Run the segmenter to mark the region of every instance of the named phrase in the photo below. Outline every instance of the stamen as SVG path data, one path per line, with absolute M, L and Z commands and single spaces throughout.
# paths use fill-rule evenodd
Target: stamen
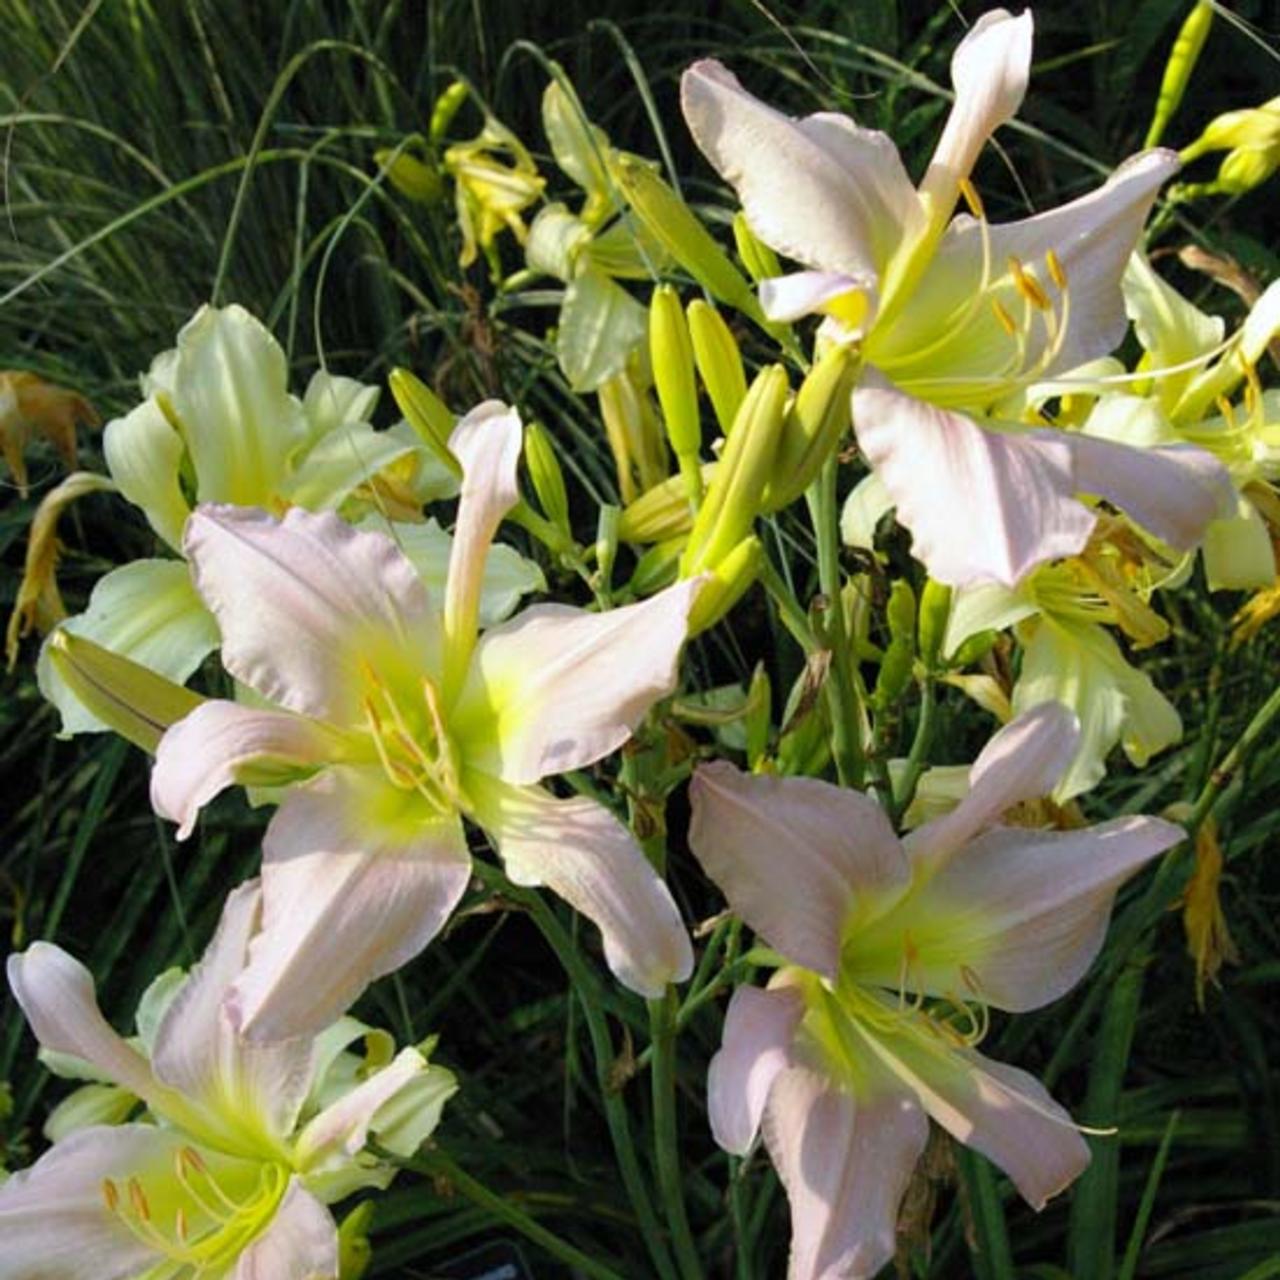
M 1233 407 L 1224 395 L 1218 395 L 1215 400 L 1216 405 L 1227 424 L 1229 429 L 1233 432 L 1238 430 Z
M 114 1214 L 118 1211 L 120 1203 L 119 1191 L 115 1184 L 110 1178 L 105 1178 L 101 1186 L 102 1195 L 108 1211 Z
M 1008 267 L 1016 289 L 1034 308 L 1040 311 L 1048 311 L 1051 307 L 1051 301 L 1036 279 L 1025 268 L 1019 259 L 1014 254 L 1008 257 Z
M 992 298 L 989 303 L 999 323 L 1010 338 L 1015 338 L 1017 334 L 1017 327 L 1015 321 L 1008 311 L 998 299 Z
M 150 1221 L 150 1208 L 144 1192 L 140 1183 L 136 1177 L 131 1177 L 127 1184 L 127 1188 L 131 1206 L 136 1216 L 145 1223 Z
M 1046 267 L 1053 282 L 1060 291 L 1066 291 L 1068 284 L 1065 270 L 1060 259 L 1054 250 L 1050 249 L 1046 251 L 1045 258 Z
M 184 1208 L 180 1206 L 176 1211 L 175 1218 L 175 1230 L 178 1240 L 182 1245 L 186 1245 L 188 1238 L 188 1227 L 186 1214 Z

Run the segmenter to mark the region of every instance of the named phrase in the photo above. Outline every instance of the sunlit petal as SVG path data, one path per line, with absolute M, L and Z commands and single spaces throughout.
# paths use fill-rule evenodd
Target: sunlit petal
M 154 398 L 150 398 L 121 418 L 109 422 L 104 432 L 103 449 L 107 467 L 124 497 L 142 510 L 155 532 L 174 550 L 180 549 L 189 507 L 180 485 L 180 470 L 184 449 L 183 442 Z

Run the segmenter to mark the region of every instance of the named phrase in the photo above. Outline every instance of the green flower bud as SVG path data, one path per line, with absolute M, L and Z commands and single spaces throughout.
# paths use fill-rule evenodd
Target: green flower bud
M 749 284 L 688 206 L 648 163 L 634 156 L 618 155 L 614 162 L 614 176 L 625 198 L 656 241 L 712 295 L 758 320 L 763 319 L 758 303 Z
M 770 679 L 762 662 L 756 664 L 748 690 L 747 702 L 748 708 L 744 721 L 748 767 L 753 770 L 757 769 L 766 754 L 771 724 L 772 693 Z
M 153 755 L 165 731 L 205 701 L 200 695 L 67 629 L 59 627 L 47 640 L 49 659 L 55 670 L 83 705 L 118 734 Z
M 785 370 L 778 364 L 762 369 L 749 389 L 726 442 L 720 461 L 694 523 L 681 566 L 682 577 L 690 577 L 707 569 L 714 569 L 747 535 L 761 508 L 762 497 L 773 469 L 784 420 L 788 385 Z
M 694 513 L 688 499 L 683 476 L 676 476 L 656 485 L 630 503 L 623 511 L 619 523 L 619 536 L 622 541 L 634 543 L 660 542 L 688 533 L 693 523 Z M 701 468 L 704 487 L 710 483 L 718 467 L 719 463 L 705 463 Z
M 754 281 L 774 278 L 783 274 L 781 266 L 774 251 L 757 238 L 747 222 L 745 214 L 740 211 L 733 218 L 733 232 L 739 256 Z
M 538 422 L 530 422 L 524 429 L 524 445 L 525 464 L 543 512 L 566 535 L 570 534 L 568 498 L 563 474 L 553 445 L 544 428 Z
M 849 428 L 851 421 L 851 395 L 858 370 L 858 361 L 846 345 L 832 344 L 820 357 L 805 378 L 787 415 L 779 445 L 772 478 L 765 499 L 765 509 L 772 512 L 786 507 L 807 489 Z
M 918 616 L 918 641 L 921 660 L 929 671 L 937 668 L 951 609 L 952 593 L 951 587 L 931 579 L 927 579 L 921 594 Z
M 902 697 L 911 683 L 915 656 L 916 604 L 914 593 L 909 583 L 903 580 L 893 582 L 886 611 L 890 634 L 890 640 L 881 663 L 873 694 L 873 704 L 880 709 L 886 709 Z
M 433 143 L 437 143 L 443 139 L 458 111 L 466 100 L 469 92 L 467 85 L 460 81 L 453 81 L 439 96 L 434 104 L 430 119 L 429 136 Z
M 638 596 L 645 597 L 651 595 L 674 582 L 677 576 L 680 556 L 686 541 L 682 535 L 656 543 L 639 558 L 629 583 L 629 589 Z
M 375 1201 L 366 1200 L 355 1207 L 343 1220 L 338 1230 L 339 1264 L 339 1280 L 362 1280 L 372 1260 L 372 1246 L 368 1237 L 375 1211 Z
M 708 629 L 724 617 L 756 580 L 764 552 L 758 537 L 752 535 L 745 538 L 720 560 L 714 571 L 705 579 L 689 614 L 688 633 L 690 637 Z
M 1207 38 L 1212 22 L 1214 6 L 1211 0 L 1199 0 L 1185 20 L 1174 43 L 1165 67 L 1152 121 L 1143 148 L 1151 148 L 1158 144 L 1167 125 L 1180 103 Z
M 961 643 L 949 659 L 947 664 L 950 668 L 959 670 L 976 664 L 990 652 L 996 642 L 999 633 L 995 630 L 987 630 L 973 634 Z
M 689 304 L 687 316 L 695 363 L 711 401 L 722 432 L 727 436 L 746 393 L 747 385 L 740 350 L 727 324 L 713 306 L 698 298 Z
M 388 381 L 394 398 L 401 412 L 420 439 L 454 476 L 461 478 L 461 466 L 450 450 L 448 443 L 456 421 L 455 416 L 431 389 L 406 368 L 396 368 L 391 371 Z

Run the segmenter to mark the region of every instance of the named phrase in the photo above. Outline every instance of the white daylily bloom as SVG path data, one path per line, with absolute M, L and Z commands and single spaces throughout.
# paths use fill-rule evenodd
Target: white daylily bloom
M 338 1233 L 326 1205 L 362 1187 L 388 1185 L 395 1168 L 363 1152 L 369 1135 L 397 1154 L 410 1155 L 437 1123 L 443 1105 L 456 1089 L 454 1076 L 410 1048 L 345 1077 L 338 1092 L 328 1086 L 351 1043 L 369 1030 L 347 1018 L 319 1035 L 254 1046 L 236 1036 L 223 1007 L 227 991 L 245 965 L 261 910 L 261 891 L 253 881 L 229 895 L 217 933 L 200 963 L 169 996 L 150 1045 L 124 1041 L 99 1012 L 89 971 L 59 948 L 40 942 L 8 960 L 9 984 L 42 1046 L 58 1055 L 70 1055 L 145 1104 L 145 1116 L 135 1122 L 76 1128 L 29 1168 L 0 1184 L 0 1280 L 175 1280 L 195 1273 L 213 1280 L 337 1280 Z
M 1221 479 L 1211 461 L 1190 450 L 1165 450 L 1159 460 L 1118 447 L 1103 454 L 1071 434 L 972 419 L 1018 390 L 1110 351 L 1125 334 L 1120 277 L 1159 186 L 1178 167 L 1175 153 L 1153 150 L 1123 163 L 1101 188 L 1048 213 L 1005 225 L 988 225 L 967 178 L 988 136 L 1015 113 L 1025 92 L 1031 53 L 1032 17 L 995 10 L 982 16 L 958 47 L 951 66 L 956 101 L 919 190 L 912 186 L 891 139 L 832 112 L 794 120 L 757 101 L 716 61 L 698 62 L 685 73 L 682 89 L 686 120 L 704 154 L 735 189 L 756 235 L 808 269 L 761 286 L 761 304 L 773 320 L 821 312 L 828 337 L 857 344 L 875 375 L 854 396 L 854 432 L 933 577 L 954 585 L 993 580 L 1011 586 L 1034 564 L 1082 549 L 1094 523 L 1084 496 L 1104 496 L 1124 507 L 1144 493 L 1148 465 L 1156 493 L 1143 512 L 1195 539 L 1219 509 Z M 962 189 L 979 216 L 951 217 Z M 965 492 L 963 513 L 952 499 Z
M 198 502 L 228 502 L 279 511 L 295 505 L 314 510 L 347 509 L 357 488 L 407 466 L 408 490 L 417 503 L 456 493 L 456 481 L 409 433 L 375 430 L 369 423 L 380 389 L 318 370 L 301 400 L 288 392 L 286 355 L 269 331 L 242 307 L 204 308 L 179 332 L 177 347 L 156 357 L 143 383 L 148 399 L 128 414 L 107 424 L 103 445 L 109 469 L 123 496 L 140 508 L 159 537 L 181 556 L 183 531 L 190 513 L 189 490 Z M 219 643 L 216 623 L 199 598 L 183 560 L 144 559 L 109 572 L 96 584 L 87 609 L 61 625 L 178 683 L 185 682 Z M 61 711 L 63 734 L 103 730 L 106 726 L 80 703 L 53 666 L 45 649 L 37 666 L 40 689 Z M 535 565 L 516 576 L 505 558 L 503 580 L 486 593 L 486 607 L 496 615 L 500 596 L 514 608 L 517 583 L 542 584 Z M 411 525 L 395 524 L 390 529 L 415 545 L 422 538 Z M 429 585 L 443 587 L 443 574 L 425 578 Z
M 708 1085 L 711 1128 L 722 1148 L 745 1155 L 760 1129 L 790 1201 L 793 1231 L 789 1280 L 866 1280 L 893 1256 L 899 1203 L 928 1136 L 927 1116 L 1002 1167 L 1025 1199 L 1037 1209 L 1082 1173 L 1090 1153 L 1068 1115 L 1031 1075 L 977 1054 L 989 1007 L 1015 1011 L 1037 1008 L 1061 996 L 1081 979 L 1101 946 L 1114 893 L 1140 866 L 1184 837 L 1181 828 L 1151 817 L 1128 817 L 1073 832 L 1046 832 L 998 826 L 1007 808 L 1050 791 L 1075 752 L 1077 730 L 1071 713 L 1050 703 L 1020 717 L 990 740 L 970 772 L 968 792 L 950 812 L 898 840 L 881 808 L 867 796 L 816 780 L 747 775 L 722 762 L 699 767 L 693 783 L 690 847 L 736 911 L 785 962 L 766 989 L 739 987 L 727 1011 L 722 1047 L 710 1066 Z
M 480 635 L 481 575 L 497 524 L 516 500 L 522 428 L 514 410 L 490 401 L 463 418 L 449 444 L 463 466 L 462 496 L 441 611 L 411 564 L 388 537 L 356 531 L 332 515 L 291 510 L 278 522 L 264 513 L 225 507 L 201 508 L 189 521 L 185 543 L 198 588 L 220 623 L 223 665 L 272 709 L 211 700 L 171 728 L 159 744 L 151 788 L 154 806 L 189 835 L 201 806 L 230 784 L 293 781 L 267 830 L 264 847 L 264 929 L 232 994 L 233 1017 L 255 1037 L 269 1038 L 323 1025 L 372 981 L 415 956 L 442 927 L 471 877 L 463 814 L 486 831 L 516 882 L 551 888 L 600 925 L 609 966 L 631 988 L 651 996 L 688 974 L 692 950 L 673 900 L 629 833 L 607 810 L 585 798 L 559 800 L 537 785 L 542 778 L 588 765 L 621 746 L 652 703 L 673 688 L 689 610 L 701 582 L 682 582 L 642 603 L 600 614 L 555 604 L 532 607 Z

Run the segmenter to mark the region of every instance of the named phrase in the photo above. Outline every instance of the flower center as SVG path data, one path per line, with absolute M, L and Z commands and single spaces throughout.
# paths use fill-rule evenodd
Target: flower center
M 223 1184 L 193 1147 L 182 1147 L 175 1151 L 172 1176 L 150 1180 L 150 1194 L 139 1177 L 130 1177 L 122 1186 L 108 1178 L 102 1182 L 102 1196 L 107 1208 L 135 1237 L 178 1267 L 178 1271 L 163 1270 L 175 1280 L 194 1280 L 207 1275 L 219 1275 L 271 1222 L 288 1186 L 289 1172 L 284 1166 L 273 1163 L 260 1165 L 256 1182 L 238 1197 Z
M 419 794 L 438 812 L 458 809 L 460 792 L 456 753 L 443 721 L 439 690 L 429 677 L 418 674 L 416 687 L 407 698 L 402 689 L 395 689 L 367 662 L 362 665 L 367 689 L 362 701 L 365 724 L 387 779 L 398 789 Z

